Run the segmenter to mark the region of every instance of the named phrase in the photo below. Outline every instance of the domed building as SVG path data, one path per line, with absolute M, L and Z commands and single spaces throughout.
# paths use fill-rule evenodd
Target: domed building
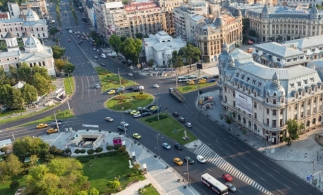
M 47 23 L 45 19 L 40 19 L 36 13 L 31 9 L 29 8 L 26 14 L 25 18 L 15 18 L 4 20 L 0 20 L 0 40 L 3 40 L 4 38 L 7 34 L 9 32 L 16 36 L 18 38 L 22 38 L 26 32 L 27 32 L 40 39 L 48 38 L 48 28 Z
M 237 49 L 229 53 L 225 44 L 223 50 L 218 59 L 219 65 L 219 80 L 218 85 L 221 87 L 222 105 L 226 113 L 232 117 L 240 125 L 244 127 L 252 133 L 262 137 L 267 141 L 275 144 L 283 142 L 283 138 L 287 133 L 286 124 L 289 119 L 296 119 L 299 124 L 303 123 L 305 127 L 304 132 L 312 130 L 321 126 L 323 113 L 322 108 L 323 84 L 322 79 L 323 75 L 314 68 L 310 68 L 298 65 L 288 67 L 270 66 L 263 65 L 253 60 L 253 55 Z
M 6 40 L 7 50 L 0 52 L 0 66 L 4 68 L 5 71 L 9 71 L 10 66 L 18 67 L 22 63 L 27 63 L 31 67 L 37 66 L 46 68 L 48 70 L 48 74 L 52 76 L 56 76 L 52 48 L 42 45 L 39 39 L 28 33 L 25 33 L 22 38 L 24 44 L 24 48 L 19 48 L 17 38 L 12 32 L 8 32 L 3 38 Z

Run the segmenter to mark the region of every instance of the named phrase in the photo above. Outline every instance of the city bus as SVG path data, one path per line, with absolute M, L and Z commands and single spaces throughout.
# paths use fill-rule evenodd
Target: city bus
M 223 195 L 228 195 L 228 187 L 226 186 L 222 183 L 210 175 L 211 174 L 206 173 L 202 175 L 201 176 L 201 180 L 204 184 L 210 188 L 218 194 Z

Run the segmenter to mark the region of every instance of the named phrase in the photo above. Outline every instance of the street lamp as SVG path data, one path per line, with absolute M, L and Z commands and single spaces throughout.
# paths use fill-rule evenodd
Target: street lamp
M 68 75 L 68 79 L 70 87 L 71 93 L 72 95 L 73 92 L 70 80 L 70 75 L 69 77 L 70 72 L 69 70 Z M 69 98 L 67 98 L 67 103 L 69 111 L 71 109 L 69 103 Z M 70 96 L 71 98 L 71 95 Z
M 157 139 L 157 148 L 159 157 L 160 159 L 160 155 L 159 144 L 159 136 L 162 134 L 158 134 L 156 135 Z
M 127 130 L 125 126 L 124 116 L 122 112 L 122 117 L 123 121 L 122 119 L 123 123 L 123 128 L 125 132 L 125 136 L 127 137 Z
M 121 80 L 119 68 L 118 69 L 118 73 L 120 86 L 121 88 L 122 84 L 121 86 Z
M 158 102 L 158 97 L 155 93 L 154 95 L 156 99 L 157 109 L 158 107 L 157 111 L 158 121 L 159 119 L 159 112 L 160 108 Z
M 188 159 L 186 157 L 187 170 L 187 181 L 189 181 L 189 171 L 188 166 L 189 168 L 188 164 L 189 165 Z

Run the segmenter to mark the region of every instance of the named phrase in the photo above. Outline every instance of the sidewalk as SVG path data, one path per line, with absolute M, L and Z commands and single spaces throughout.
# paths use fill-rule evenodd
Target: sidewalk
M 220 90 L 217 90 L 201 95 L 201 97 L 212 97 L 215 104 L 212 110 L 203 108 L 198 108 L 197 100 L 195 104 L 198 110 L 200 110 L 202 114 L 207 115 L 210 119 L 224 127 L 229 131 L 230 128 L 232 128 L 231 133 L 236 137 L 244 141 L 248 144 L 266 155 L 270 158 L 274 160 L 279 164 L 302 179 L 306 180 L 310 175 L 313 175 L 313 166 L 315 174 L 319 171 L 323 171 L 323 150 L 322 146 L 318 145 L 315 140 L 315 134 L 319 134 L 323 135 L 323 129 L 321 128 L 314 131 L 307 132 L 306 134 L 301 135 L 299 140 L 293 142 L 291 146 L 287 146 L 286 143 L 282 143 L 273 145 L 271 142 L 266 142 L 260 137 L 250 132 L 243 132 L 236 123 L 227 124 L 223 118 L 221 121 L 220 115 L 225 113 L 222 108 L 221 102 L 219 94 Z M 317 179 L 317 187 L 323 190 L 323 183 L 319 184 L 319 173 L 313 178 Z M 310 183 L 310 181 L 306 181 Z

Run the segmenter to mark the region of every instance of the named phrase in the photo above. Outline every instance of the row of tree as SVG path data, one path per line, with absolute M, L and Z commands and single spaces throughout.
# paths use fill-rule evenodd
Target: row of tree
M 184 64 L 191 65 L 199 61 L 200 61 L 201 52 L 198 47 L 196 47 L 193 45 L 189 43 L 186 46 L 182 48 L 178 51 L 173 51 L 172 56 L 172 57 L 169 61 L 169 66 L 171 66 L 175 68 L 179 68 L 183 66 Z
M 128 59 L 132 61 L 133 63 L 137 63 L 139 58 L 139 55 L 142 49 L 142 42 L 141 40 L 137 38 L 137 39 L 122 37 L 120 37 L 116 35 L 111 35 L 111 36 L 108 41 L 110 46 L 113 48 L 116 53 L 120 53 Z
M 56 45 L 52 47 L 53 55 L 53 56 L 55 60 L 55 66 L 56 70 L 60 71 L 61 72 L 68 73 L 72 73 L 74 71 L 75 67 L 75 66 L 66 59 L 63 59 L 63 57 L 65 53 L 65 49 L 60 47 Z
M 56 0 L 56 4 L 55 7 L 56 5 L 56 10 L 57 20 L 59 24 L 60 28 L 61 26 L 61 21 L 60 14 L 61 16 L 59 4 L 60 0 Z
M 71 7 L 72 12 L 76 25 L 77 26 L 78 26 L 78 22 L 77 15 L 73 6 L 72 0 L 69 0 L 70 4 L 70 9 Z
M 18 68 L 12 67 L 9 68 L 9 72 L 4 71 L 3 67 L 0 67 L 0 104 L 4 105 L 10 109 L 23 109 L 25 104 L 28 104 L 36 101 L 39 95 L 43 95 L 47 93 L 55 88 L 51 82 L 51 78 L 48 74 L 47 69 L 40 67 L 36 66 L 31 69 L 26 63 L 22 63 Z M 26 83 L 21 89 L 12 87 L 17 84 L 19 81 L 23 81 Z

